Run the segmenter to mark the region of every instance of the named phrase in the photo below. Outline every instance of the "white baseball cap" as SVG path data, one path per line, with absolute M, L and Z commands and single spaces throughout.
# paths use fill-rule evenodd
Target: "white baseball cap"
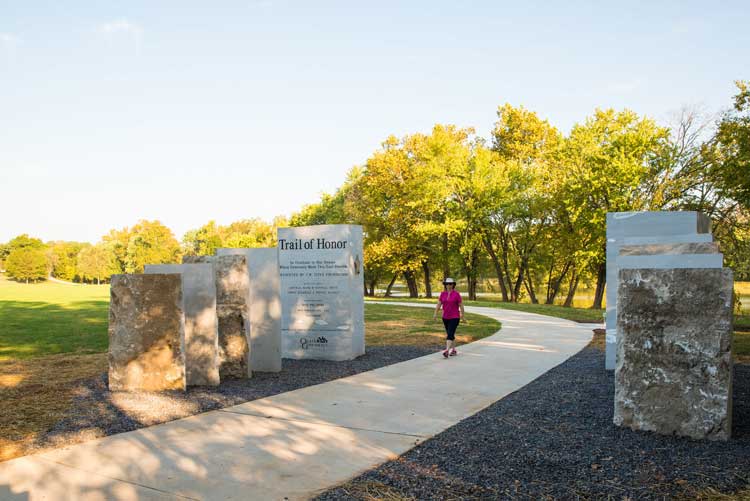
M 455 286 L 456 282 L 453 278 L 448 277 L 444 279 L 443 284 L 445 285 L 454 284 Z

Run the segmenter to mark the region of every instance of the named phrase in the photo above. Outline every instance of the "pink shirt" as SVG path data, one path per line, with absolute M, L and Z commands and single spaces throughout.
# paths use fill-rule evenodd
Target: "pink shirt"
M 461 304 L 462 300 L 460 293 L 454 290 L 450 291 L 443 291 L 440 295 L 439 300 L 442 305 L 443 313 L 442 318 L 447 319 L 451 319 L 460 318 L 460 314 L 459 305 Z

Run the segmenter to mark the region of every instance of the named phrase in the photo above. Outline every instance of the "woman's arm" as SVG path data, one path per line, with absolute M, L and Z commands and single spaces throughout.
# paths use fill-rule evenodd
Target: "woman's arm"
M 463 319 L 464 319 L 464 314 L 465 314 L 464 310 L 464 306 L 462 301 L 460 304 L 459 302 L 460 314 L 460 318 Z
M 433 319 L 436 319 L 438 314 L 442 306 L 442 303 L 439 299 L 434 312 Z

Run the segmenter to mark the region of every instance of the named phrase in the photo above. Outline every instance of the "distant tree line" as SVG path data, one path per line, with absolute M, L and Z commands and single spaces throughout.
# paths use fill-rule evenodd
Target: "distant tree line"
M 278 218 L 270 224 L 258 219 L 251 219 L 234 222 L 227 226 L 221 226 L 212 221 L 185 234 L 182 244 L 177 240 L 171 230 L 158 221 L 141 221 L 132 227 L 119 230 L 112 230 L 96 244 L 65 241 L 46 242 L 23 234 L 0 246 L 0 270 L 5 270 L 9 277 L 25 283 L 40 281 L 52 277 L 60 280 L 81 283 L 106 283 L 114 273 L 141 273 L 145 264 L 160 264 L 179 263 L 184 254 L 213 254 L 217 247 L 259 247 L 276 246 L 276 225 L 286 225 L 285 219 Z
M 704 119 L 701 114 L 686 108 L 669 128 L 631 111 L 597 110 L 565 135 L 534 112 L 521 107 L 500 106 L 489 144 L 472 129 L 437 124 L 430 134 L 413 134 L 400 138 L 391 136 L 360 166 L 353 167 L 342 187 L 292 216 L 289 224 L 357 223 L 365 225 L 365 292 L 371 296 L 383 285 L 388 293 L 396 280 L 404 280 L 411 296 L 432 296 L 435 285 L 445 276 L 461 275 L 465 280 L 469 297 L 475 299 L 479 288 L 494 290 L 507 302 L 526 298 L 534 303 L 571 305 L 577 289 L 584 283 L 594 288 L 592 308 L 602 307 L 606 277 L 606 213 L 613 211 L 670 210 L 700 210 L 710 216 L 727 265 L 733 268 L 737 279 L 750 279 L 750 90 L 747 82 L 738 82 L 733 108 L 714 121 Z

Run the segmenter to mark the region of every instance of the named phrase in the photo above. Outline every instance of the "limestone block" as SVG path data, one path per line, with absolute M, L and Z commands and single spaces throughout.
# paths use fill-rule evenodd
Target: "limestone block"
M 615 371 L 615 398 L 614 421 L 617 425 L 664 434 L 685 436 L 697 439 L 727 440 L 731 435 L 732 395 L 732 338 L 733 277 L 731 269 L 625 269 L 620 271 L 618 294 L 618 326 L 617 361 Z
M 618 264 L 621 247 L 625 245 L 646 245 L 680 243 L 709 243 L 713 241 L 710 232 L 710 219 L 702 213 L 691 211 L 645 211 L 643 212 L 615 212 L 607 214 L 606 275 L 606 350 L 605 365 L 608 370 L 613 370 L 615 365 L 617 331 L 616 324 L 617 312 Z M 682 259 L 682 267 L 694 266 L 699 267 L 707 266 L 704 258 L 693 259 L 689 257 Z M 630 263 L 627 267 L 672 267 L 669 261 L 661 260 L 665 262 L 659 266 L 642 266 L 636 262 Z M 685 252 L 674 252 L 681 254 Z
M 154 274 L 150 275 L 113 275 L 111 281 L 111 295 L 109 315 L 109 390 L 140 391 L 185 390 L 186 385 L 184 331 L 185 333 L 181 276 L 176 274 Z
M 162 273 L 177 273 L 182 276 L 183 298 L 185 318 L 186 376 L 188 386 L 198 385 L 216 386 L 220 383 L 219 372 L 218 320 L 217 316 L 215 279 L 213 265 L 209 263 L 198 263 L 194 264 L 145 265 L 145 274 Z
M 217 256 L 236 255 L 244 255 L 247 261 L 249 285 L 250 325 L 250 344 L 251 366 L 253 371 L 268 372 L 280 372 L 282 367 L 281 356 L 281 315 L 280 284 L 278 258 L 278 250 L 274 248 L 222 248 L 216 250 Z
M 246 258 L 242 256 L 185 256 L 182 263 L 209 263 L 213 264 L 216 290 L 219 343 L 220 377 L 226 377 L 251 378 L 250 351 L 249 294 L 249 284 Z

